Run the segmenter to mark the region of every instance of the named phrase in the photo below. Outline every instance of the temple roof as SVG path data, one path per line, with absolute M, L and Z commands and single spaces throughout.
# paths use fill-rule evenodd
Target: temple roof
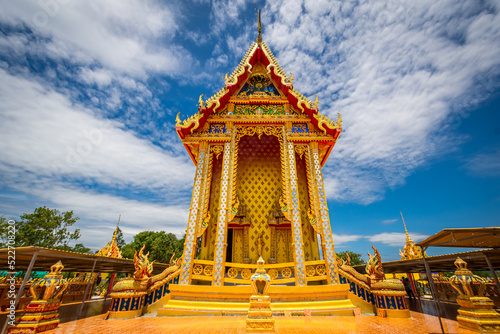
M 289 104 L 296 113 L 298 118 L 311 122 L 317 132 L 324 136 L 323 141 L 328 142 L 328 152 L 322 162 L 323 165 L 342 129 L 340 113 L 336 122 L 318 111 L 318 98 L 313 102 L 293 87 L 293 74 L 287 75 L 281 67 L 265 42 L 260 40 L 260 30 L 257 42 L 253 42 L 241 61 L 232 74 L 226 73 L 224 87 L 204 102 L 201 94 L 199 101 L 198 112 L 182 122 L 177 114 L 175 129 L 182 141 L 194 134 L 203 132 L 203 128 L 210 116 L 220 113 L 230 104 L 259 105 L 278 105 Z M 271 80 L 273 88 L 277 89 L 277 94 L 272 97 L 254 95 L 242 98 L 239 94 L 253 76 L 258 74 Z M 252 119 L 252 123 L 267 123 L 271 119 L 263 117 L 262 119 Z M 196 165 L 196 160 L 188 145 L 184 144 Z

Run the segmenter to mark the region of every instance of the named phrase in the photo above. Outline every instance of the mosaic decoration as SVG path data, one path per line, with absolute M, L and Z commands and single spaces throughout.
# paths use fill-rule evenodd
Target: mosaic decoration
M 275 96 L 279 96 L 279 92 L 274 86 L 269 78 L 265 75 L 260 73 L 256 73 L 251 77 L 243 87 L 237 97 L 260 97 L 269 96 L 273 97 Z
M 190 283 L 190 279 L 193 256 L 194 248 L 194 244 L 196 240 L 196 232 L 199 204 L 199 199 L 202 185 L 204 165 L 206 153 L 202 150 L 200 150 L 194 185 L 190 211 L 184 251 L 184 256 L 182 266 L 180 282 L 181 285 L 187 285 Z
M 300 286 L 306 285 L 303 247 L 301 221 L 300 216 L 299 199 L 297 178 L 296 171 L 294 144 L 291 142 L 288 144 L 284 138 L 285 153 L 287 156 L 289 170 L 288 171 L 289 175 L 290 193 L 289 195 L 290 199 L 291 222 L 292 226 L 295 261 L 295 272 L 296 284 Z
M 200 207 L 198 221 L 198 225 L 196 231 L 196 238 L 201 237 L 205 232 L 207 228 L 210 221 L 209 205 L 211 184 L 212 175 L 213 155 L 211 152 L 209 145 L 207 152 L 206 165 L 204 169 L 203 180 L 203 189 L 201 193 L 200 202 Z
M 223 285 L 223 281 L 225 256 L 225 252 L 227 216 L 227 212 L 230 206 L 229 199 L 231 190 L 231 180 L 230 176 L 231 172 L 232 152 L 231 152 L 235 145 L 234 135 L 232 141 L 225 143 L 224 148 L 220 194 L 219 216 L 218 217 L 216 242 L 214 258 L 213 285 L 218 286 Z
M 233 114 L 236 115 L 285 115 L 286 113 L 283 105 L 236 105 Z
M 329 284 L 338 284 L 338 275 L 335 258 L 334 244 L 333 243 L 326 197 L 324 186 L 318 150 L 314 149 L 312 151 L 313 168 L 315 176 L 319 202 L 319 210 L 322 226 L 323 233 L 322 237 L 325 244 L 325 252 L 323 255 L 325 259 L 327 267 L 327 271 L 329 278 Z
M 309 130 L 307 124 L 292 124 L 292 133 L 309 133 Z
M 223 123 L 216 123 L 214 124 L 210 124 L 209 133 L 212 134 L 222 134 L 226 132 L 225 129 L 225 124 Z

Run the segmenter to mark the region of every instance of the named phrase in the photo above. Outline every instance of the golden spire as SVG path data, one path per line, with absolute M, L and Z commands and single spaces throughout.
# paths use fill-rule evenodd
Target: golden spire
M 117 226 L 115 230 L 113 235 L 112 242 L 114 243 L 116 239 L 116 235 L 119 228 L 119 223 L 121 218 L 121 214 L 119 214 L 119 218 L 117 222 Z
M 407 228 L 405 224 L 404 218 L 402 214 L 402 211 L 400 211 L 400 215 L 401 215 L 404 226 L 405 231 L 406 235 L 406 239 L 408 240 L 412 240 L 411 239 L 407 230 Z
M 413 259 L 422 258 L 422 254 L 421 249 L 417 246 L 416 246 L 414 242 L 409 235 L 401 210 L 400 212 L 403 222 L 406 235 L 406 242 L 403 251 L 399 250 L 400 256 L 401 256 L 401 260 L 406 260 Z
M 259 9 L 258 24 L 258 30 L 257 43 L 260 44 L 261 44 L 262 40 L 261 27 L 261 9 Z
M 119 223 L 121 218 L 121 214 L 120 213 L 119 217 L 115 231 L 114 231 L 112 240 L 106 244 L 106 246 L 99 250 L 95 255 L 102 256 L 116 258 L 122 258 L 121 252 L 116 242 L 116 237 L 119 227 Z

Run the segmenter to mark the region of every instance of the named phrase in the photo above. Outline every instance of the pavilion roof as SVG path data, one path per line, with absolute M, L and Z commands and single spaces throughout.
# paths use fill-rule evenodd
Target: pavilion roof
M 473 248 L 500 248 L 500 227 L 486 227 L 484 228 L 464 228 L 444 229 L 437 233 L 417 243 L 417 246 L 428 247 L 450 247 Z
M 36 252 L 37 255 L 32 271 L 48 271 L 53 264 L 60 260 L 64 266 L 63 272 L 91 272 L 95 260 L 95 272 L 120 273 L 132 273 L 135 271 L 134 264 L 134 260 L 122 258 L 113 258 L 91 254 L 73 252 L 33 246 L 27 247 L 17 247 L 15 250 L 15 271 L 26 270 Z M 12 271 L 8 266 L 9 249 L 0 249 L 0 261 L 1 265 L 0 270 Z M 153 266 L 153 274 L 157 274 L 169 267 L 169 265 L 155 262 Z
M 489 270 L 485 257 L 486 254 L 495 269 L 500 268 L 500 249 L 484 249 L 480 250 L 433 256 L 427 256 L 426 259 L 432 271 L 436 272 L 450 271 L 454 271 L 457 269 L 454 263 L 455 260 L 459 257 L 467 263 L 467 268 L 471 270 Z M 422 257 L 418 259 L 406 260 L 390 261 L 381 263 L 385 274 L 394 273 L 417 273 L 425 271 L 425 268 Z M 359 265 L 357 266 L 352 266 L 359 272 L 365 275 L 365 265 Z

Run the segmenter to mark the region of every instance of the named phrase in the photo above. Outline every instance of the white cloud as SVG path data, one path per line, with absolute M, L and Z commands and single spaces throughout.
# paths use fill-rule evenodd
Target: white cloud
M 118 213 L 123 215 L 122 228 L 128 239 L 142 230 L 164 230 L 180 234 L 184 230 L 187 219 L 189 196 L 194 170 L 192 163 L 183 153 L 181 158 L 171 154 L 123 129 L 120 123 L 101 119 L 90 110 L 70 102 L 67 97 L 43 86 L 31 78 L 15 77 L 0 69 L 0 149 L 2 156 L 0 163 L 1 184 L 12 191 L 29 194 L 41 205 L 54 206 L 61 210 L 73 210 L 82 217 L 82 242 L 91 247 L 98 247 L 107 243 L 108 234 L 96 235 L 95 230 L 116 220 Z M 10 197 L 11 202 L 1 206 L 3 213 L 23 212 Z M 160 202 L 134 200 L 135 193 L 150 194 L 154 197 L 160 198 Z
M 398 233 L 392 232 L 394 233 L 382 233 L 371 236 L 366 237 L 370 242 L 375 243 L 382 243 L 390 246 L 403 248 L 405 244 L 406 239 L 406 235 L 403 233 Z M 430 236 L 428 235 L 417 233 L 409 233 L 414 242 L 417 243 L 426 238 Z
M 337 234 L 333 233 L 332 236 L 334 244 L 338 245 L 349 242 L 357 241 L 363 238 L 363 236 L 361 235 L 347 235 Z
M 264 26 L 264 39 L 274 52 L 284 71 L 294 73 L 296 89 L 310 95 L 317 93 L 320 99 L 320 110 L 335 119 L 339 111 L 343 117 L 343 131 L 324 170 L 328 197 L 337 200 L 367 204 L 382 199 L 385 189 L 400 186 L 413 171 L 444 151 L 453 149 L 458 142 L 447 126 L 449 120 L 493 93 L 496 80 L 488 80 L 500 75 L 500 14 L 498 9 L 486 4 L 481 7 L 475 1 L 454 2 L 450 1 L 386 2 L 382 3 L 364 2 L 358 4 L 337 1 L 321 2 L 316 8 L 316 2 L 272 1 L 263 10 L 264 22 L 271 22 Z M 476 86 L 479 80 L 484 87 Z
M 398 219 L 389 219 L 388 220 L 384 220 L 383 219 L 382 224 L 392 224 L 398 221 Z
M 176 8 L 171 5 L 158 3 L 154 1 L 145 2 L 136 0 L 82 1 L 34 1 L 21 0 L 3 3 L 0 19 L 13 25 L 23 23 L 48 40 L 24 45 L 25 48 L 35 48 L 55 59 L 64 59 L 80 64 L 99 64 L 108 69 L 121 73 L 142 77 L 149 71 L 176 74 L 189 62 L 190 56 L 184 49 L 172 43 L 158 43 L 159 39 L 170 41 L 178 29 Z
M 88 247 L 102 247 L 109 239 L 112 233 L 103 233 L 102 228 L 106 226 L 110 229 L 121 213 L 121 220 L 120 227 L 127 241 L 131 241 L 133 237 L 140 232 L 147 230 L 152 231 L 165 231 L 180 235 L 186 230 L 187 215 L 189 208 L 188 206 L 175 205 L 150 203 L 133 200 L 107 194 L 99 194 L 95 192 L 59 185 L 48 187 L 44 184 L 42 188 L 32 188 L 32 193 L 52 202 L 62 211 L 72 210 L 82 217 L 77 226 L 81 231 L 82 237 L 81 241 Z
M 500 176 L 500 149 L 496 149 L 491 152 L 484 153 L 480 153 L 476 155 L 471 158 L 466 162 L 465 167 L 468 171 L 474 175 L 482 177 L 495 177 Z
M 81 80 L 90 85 L 95 84 L 100 88 L 110 85 L 113 79 L 113 76 L 111 72 L 103 69 L 92 70 L 88 68 L 82 68 L 79 76 Z
M 159 191 L 173 194 L 189 189 L 194 169 L 191 162 L 184 156 L 180 157 L 173 156 L 145 140 L 139 139 L 132 133 L 123 130 L 118 122 L 106 121 L 97 117 L 89 110 L 77 105 L 72 105 L 66 97 L 33 81 L 10 75 L 0 69 L 0 150 L 3 154 L 0 169 L 4 177 L 4 184 L 16 183 L 24 178 L 38 180 L 43 177 L 47 178 L 64 179 L 88 183 L 96 182 L 102 185 L 117 188 L 133 187 L 138 191 Z M 20 182 L 29 187 L 28 183 Z

